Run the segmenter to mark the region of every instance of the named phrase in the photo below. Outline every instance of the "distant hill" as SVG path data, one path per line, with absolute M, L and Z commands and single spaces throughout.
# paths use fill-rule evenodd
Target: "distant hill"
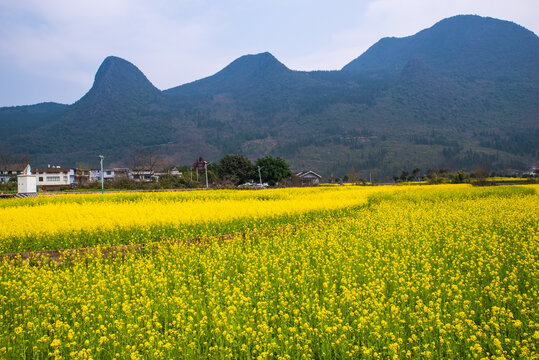
M 0 114 L 2 133 L 6 135 L 1 137 L 5 140 L 10 136 L 13 136 L 13 133 L 23 130 L 28 130 L 35 126 L 40 126 L 50 120 L 51 121 L 55 120 L 56 116 L 64 112 L 68 107 L 68 105 L 61 104 L 50 102 L 33 105 L 6 107 L 0 108 Z
M 214 75 L 197 81 L 170 89 L 164 91 L 165 94 L 175 96 L 199 94 L 215 94 L 225 92 L 239 92 L 253 87 L 282 86 L 284 82 L 289 81 L 294 84 L 298 79 L 298 73 L 290 70 L 269 52 L 253 55 L 246 55 L 239 58 Z
M 534 33 L 514 23 L 495 19 L 468 15 L 460 15 L 440 21 L 432 27 L 424 30 L 412 36 L 401 38 L 383 38 L 371 47 L 359 57 L 343 67 L 344 71 L 364 72 L 369 71 L 373 72 L 380 71 L 398 73 L 410 60 L 415 58 L 420 59 L 437 71 L 445 75 L 470 78 L 525 79 L 531 74 L 539 76 L 539 57 L 538 38 Z
M 199 154 L 215 162 L 226 153 L 242 153 L 254 159 L 267 154 L 281 156 L 289 161 L 294 169 L 313 169 L 325 176 L 341 176 L 353 168 L 363 177 L 372 172 L 378 178 L 386 178 L 402 169 L 440 167 L 473 169 L 480 166 L 494 169 L 523 168 L 539 160 L 539 39 L 535 34 L 516 24 L 496 19 L 465 15 L 442 20 L 430 28 L 405 38 L 384 38 L 339 71 L 320 71 L 304 72 L 290 70 L 269 53 L 242 56 L 212 76 L 163 91 L 156 89 L 135 65 L 116 57 L 107 57 L 98 70 L 92 88 L 78 101 L 71 105 L 49 103 L 19 107 L 0 108 L 0 148 L 17 153 L 29 153 L 37 166 L 51 163 L 69 166 L 81 161 L 97 165 L 97 155 L 106 153 L 108 164 L 129 165 L 134 148 L 142 148 L 160 154 L 167 163 L 190 164 Z
M 38 130 L 50 139 L 62 133 L 64 140 L 54 146 L 62 145 L 62 151 L 78 155 L 79 150 L 96 151 L 103 149 L 116 149 L 119 154 L 124 152 L 125 148 L 139 144 L 143 146 L 159 144 L 169 139 L 164 133 L 173 131 L 160 117 L 159 109 L 164 106 L 162 92 L 154 86 L 138 68 L 126 60 L 111 56 L 105 59 L 96 74 L 92 88 L 78 101 L 70 106 L 55 122 Z M 53 153 L 55 148 L 50 148 Z

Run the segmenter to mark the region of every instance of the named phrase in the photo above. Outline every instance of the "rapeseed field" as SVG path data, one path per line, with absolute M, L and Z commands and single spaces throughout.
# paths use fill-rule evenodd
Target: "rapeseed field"
M 304 217 L 339 209 L 349 209 L 367 204 L 369 196 L 374 193 L 392 192 L 390 187 L 366 187 L 359 189 L 319 189 L 307 188 L 254 191 L 237 190 L 122 194 L 88 195 L 69 195 L 10 200 L 0 203 L 0 253 L 58 249 L 103 245 L 113 245 L 167 240 L 173 238 L 187 238 L 271 227 L 292 222 L 298 217 L 304 222 Z
M 1 204 L 3 249 L 14 249 L 17 239 L 30 249 L 55 248 L 51 239 L 64 241 L 70 233 L 74 245 L 83 244 L 93 233 L 97 244 L 118 244 L 160 239 L 176 240 L 209 230 L 208 237 L 231 230 L 246 233 L 221 243 L 176 243 L 166 250 L 106 259 L 97 255 L 63 263 L 2 260 L 0 264 L 0 357 L 10 359 L 26 358 L 125 359 L 310 359 L 485 359 L 538 358 L 539 323 L 537 306 L 539 299 L 539 198 L 536 185 L 480 188 L 464 185 L 361 187 L 208 192 L 55 197 Z M 156 238 L 150 232 L 161 227 L 167 228 Z M 220 211 L 213 218 L 209 206 Z M 53 208 L 62 215 L 50 215 Z M 131 231 L 141 238 L 130 237 Z M 97 209 L 104 214 L 93 215 Z

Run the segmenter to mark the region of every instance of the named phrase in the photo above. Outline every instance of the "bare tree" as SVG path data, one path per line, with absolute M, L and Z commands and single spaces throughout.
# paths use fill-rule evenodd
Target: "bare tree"
M 156 170 L 160 163 L 160 156 L 145 149 L 138 148 L 134 148 L 131 156 L 130 165 L 134 175 L 137 178 L 141 178 L 145 176 L 144 173 L 149 172 L 153 174 Z
M 419 180 L 419 177 L 421 169 L 417 167 L 412 170 L 412 177 L 417 180 Z
M 20 159 L 19 163 L 25 165 L 25 166 L 31 163 L 31 158 L 29 154 L 25 153 L 24 153 L 20 155 Z
M 10 152 L 4 149 L 0 151 L 0 168 L 2 171 L 6 171 L 8 166 L 13 163 L 13 154 Z
M 148 156 L 147 160 L 148 168 L 150 171 L 154 172 L 157 170 L 161 163 L 161 157 L 159 154 L 153 153 L 149 153 Z
M 10 151 L 4 149 L 0 151 L 0 167 L 3 171 L 4 170 L 10 165 L 19 164 L 25 165 L 30 164 L 31 160 L 31 158 L 29 154 L 24 153 L 17 156 L 16 156 Z
M 352 183 L 356 183 L 359 181 L 359 177 L 356 171 L 355 167 L 352 166 L 348 171 L 346 175 L 348 177 L 348 181 Z
M 130 165 L 132 169 L 137 171 L 146 170 L 155 171 L 158 165 L 160 157 L 156 154 L 145 149 L 141 148 L 133 148 L 133 149 L 130 161 Z

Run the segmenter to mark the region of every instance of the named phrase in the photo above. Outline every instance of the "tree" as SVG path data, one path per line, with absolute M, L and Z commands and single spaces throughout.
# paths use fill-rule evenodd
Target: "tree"
M 471 175 L 473 177 L 480 180 L 484 180 L 488 177 L 489 171 L 489 167 L 487 166 L 481 166 L 477 168 Z
M 445 178 L 441 176 L 436 172 L 431 172 L 433 173 L 429 173 L 429 175 L 426 175 L 427 183 L 430 184 L 440 184 L 444 182 Z
M 85 170 L 90 170 L 91 168 L 91 166 L 85 162 L 78 161 L 75 163 L 75 167 L 76 169 Z
M 4 149 L 0 151 L 0 170 L 6 171 L 5 170 L 11 165 L 20 164 L 25 165 L 30 164 L 31 160 L 30 156 L 28 154 L 24 153 L 17 156 L 10 151 Z
M 348 171 L 347 175 L 346 173 L 347 180 L 344 179 L 344 176 L 343 178 L 343 182 L 348 182 L 357 183 L 359 178 L 357 174 L 356 169 L 353 167 L 351 167 Z
M 219 178 L 235 185 L 241 184 L 251 180 L 255 178 L 255 169 L 253 165 L 250 160 L 246 157 L 242 155 L 238 154 L 226 154 L 220 161 L 218 169 Z
M 9 165 L 11 165 L 13 162 L 13 154 L 10 152 L 6 150 L 2 150 L 1 152 L 0 150 L 0 170 L 2 171 L 6 171 Z
M 279 157 L 266 156 L 258 159 L 255 163 L 255 168 L 260 167 L 260 171 L 262 180 L 273 186 L 282 180 L 291 176 L 292 174 L 289 168 L 289 164 L 287 164 L 285 160 Z
M 454 183 L 464 183 L 469 182 L 469 174 L 462 170 L 460 170 L 455 173 L 451 175 L 451 181 Z
M 25 165 L 27 165 L 31 163 L 31 158 L 29 154 L 25 153 L 24 153 L 20 155 L 20 158 L 19 163 Z
M 407 180 L 409 173 L 407 171 L 403 170 L 402 169 L 400 176 L 401 181 L 403 181 L 403 182 Z
M 165 174 L 159 177 L 158 186 L 162 189 L 172 189 L 189 188 L 193 188 L 198 187 L 201 185 L 195 181 L 192 181 L 188 178 L 180 177 L 179 175 Z
M 133 171 L 155 171 L 158 165 L 159 157 L 154 153 L 150 152 L 145 149 L 141 148 L 136 148 L 136 147 L 132 149 L 132 152 L 130 161 L 130 165 Z

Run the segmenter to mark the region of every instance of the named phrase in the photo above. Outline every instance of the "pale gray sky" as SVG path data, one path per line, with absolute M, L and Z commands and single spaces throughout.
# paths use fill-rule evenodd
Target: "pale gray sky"
M 339 1 L 297 0 L 94 0 L 90 1 L 66 0 L 1 0 L 0 8 L 0 106 L 31 104 L 47 101 L 73 103 L 85 94 L 91 87 L 95 73 L 103 59 L 109 55 L 119 56 L 135 64 L 157 88 L 165 89 L 212 75 L 237 58 L 243 55 L 269 51 L 289 68 L 297 70 L 326 70 L 339 69 L 362 53 L 379 39 L 386 36 L 408 36 L 430 26 L 444 18 L 460 14 L 475 14 L 513 21 L 536 33 L 539 33 L 539 0 L 444 0 L 345 0 Z

